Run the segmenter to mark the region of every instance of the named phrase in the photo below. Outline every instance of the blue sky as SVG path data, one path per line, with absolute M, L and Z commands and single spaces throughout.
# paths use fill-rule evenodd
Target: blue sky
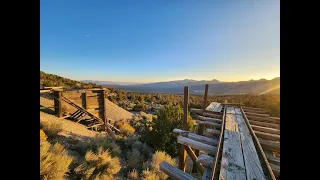
M 264 0 L 260 1 L 248 0 L 233 1 L 219 0 L 214 1 L 176 0 L 172 1 L 168 0 L 159 1 L 135 0 L 40 0 L 40 70 L 77 80 L 102 80 L 126 82 L 151 82 L 184 79 L 207 80 L 216 79 L 224 81 L 236 81 L 265 78 L 270 79 L 280 76 L 280 0 Z

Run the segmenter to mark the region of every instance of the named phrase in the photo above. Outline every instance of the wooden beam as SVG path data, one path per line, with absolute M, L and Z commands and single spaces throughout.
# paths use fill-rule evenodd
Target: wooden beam
M 190 108 L 190 112 L 193 112 L 203 116 L 206 116 L 216 118 L 220 118 L 221 120 L 222 116 L 222 113 L 214 112 L 205 110 L 203 111 L 202 109 Z
M 103 118 L 105 129 L 105 130 L 108 128 L 106 128 L 108 124 L 107 122 L 107 118 L 106 105 L 106 100 L 105 102 L 106 96 L 106 91 L 103 89 L 101 93 L 102 93 L 102 104 L 103 108 L 102 106 L 103 114 Z
M 221 124 L 222 122 L 222 120 L 220 119 L 208 117 L 200 116 L 198 116 L 198 118 L 199 120 L 212 122 Z
M 193 151 L 189 146 L 185 146 L 185 149 L 188 155 L 189 155 L 197 169 L 199 170 L 202 175 L 204 171 L 204 170 L 203 166 L 198 162 L 197 163 L 198 158 L 197 157 Z
M 206 121 L 196 120 L 196 123 L 200 125 L 201 125 L 211 126 L 212 127 L 221 129 L 221 124 L 219 124 L 211 122 Z
M 204 100 L 202 106 L 202 116 L 206 108 L 207 104 L 207 100 L 208 88 L 208 84 L 206 84 L 205 87 Z M 197 130 L 197 134 L 203 135 L 204 127 L 204 125 L 200 124 L 199 125 Z M 196 173 L 196 167 L 194 163 L 192 171 L 194 173 Z M 196 149 L 195 152 L 196 156 L 199 156 L 199 152 L 200 154 L 199 150 Z
M 249 119 L 250 126 L 251 125 L 261 126 L 265 127 L 277 129 L 280 129 L 280 124 L 269 123 L 263 122 L 252 120 Z
M 257 121 L 271 123 L 280 124 L 280 120 L 270 118 L 264 117 L 259 117 L 250 115 L 246 115 L 248 119 Z
M 248 112 L 260 114 L 264 114 L 266 113 L 262 110 L 254 110 L 244 109 L 244 112 L 247 113 Z
M 225 127 L 226 113 L 226 108 L 224 108 L 223 112 L 222 125 L 221 132 L 219 136 L 218 146 L 216 156 L 215 154 L 216 160 L 214 161 L 214 165 L 212 167 L 212 171 L 211 178 L 210 180 L 218 179 L 216 178 L 220 175 L 218 175 L 218 169 L 221 169 L 221 167 L 218 167 L 220 162 L 219 163 L 219 159 L 221 159 L 223 146 L 222 144 L 223 144 L 224 131 Z
M 189 97 L 188 86 L 184 86 L 184 104 L 183 125 L 183 129 L 187 131 L 188 131 L 187 118 L 188 120 L 188 99 Z M 179 169 L 185 172 L 186 168 L 186 151 L 183 143 L 181 146 L 180 144 L 179 157 Z
M 259 108 L 248 107 L 246 106 L 242 106 L 242 109 L 245 110 L 256 110 L 260 111 L 258 110 L 263 111 L 263 109 Z
M 194 148 L 207 153 L 210 154 L 215 155 L 216 151 L 217 151 L 217 147 L 213 146 L 200 142 L 196 141 L 192 139 L 181 136 L 178 136 L 177 138 L 177 142 L 180 144 Z
M 274 156 L 272 152 L 273 151 L 268 150 L 265 150 L 265 153 L 267 158 L 269 162 L 270 163 L 275 165 L 280 166 L 280 158 Z
M 263 139 L 259 138 L 259 141 L 261 145 L 263 148 L 264 149 L 268 149 L 276 152 L 280 152 L 280 142 L 277 142 Z
M 261 164 L 264 168 L 265 175 L 267 179 L 269 179 L 276 180 L 276 179 L 270 165 L 262 148 L 257 137 L 252 128 L 250 125 L 249 121 L 242 107 L 240 107 L 242 114 L 244 118 L 246 124 L 252 136 L 254 144 L 257 149 L 258 155 L 261 160 Z
M 278 177 L 280 176 L 280 166 L 274 165 L 275 164 L 270 164 L 272 170 L 275 176 Z
M 262 114 L 249 112 L 245 112 L 247 116 L 249 115 L 250 116 L 263 117 L 270 117 L 270 115 L 266 114 Z
M 263 132 L 255 131 L 254 129 L 254 132 L 258 138 L 260 138 L 268 140 L 280 141 L 280 135 L 277 135 Z
M 163 161 L 160 165 L 160 167 L 159 165 L 161 171 L 173 178 L 179 180 L 197 180 L 197 179 L 190 175 L 171 165 L 165 161 Z
M 206 134 L 210 134 L 212 136 L 220 136 L 221 131 L 219 130 L 206 128 L 208 129 L 205 130 Z
M 198 158 L 197 162 L 201 163 L 202 165 L 211 169 L 214 165 L 215 159 L 215 157 L 207 155 L 208 154 L 201 154 Z
M 85 109 L 88 110 L 88 100 L 87 102 L 88 96 L 87 92 L 86 90 L 84 94 L 85 102 Z
M 54 101 L 55 113 L 59 118 L 62 117 L 62 91 L 57 89 L 57 90 L 54 91 L 54 98 L 55 96 Z
M 204 172 L 202 176 L 202 180 L 211 180 L 212 176 L 212 169 L 207 167 L 205 167 L 204 170 Z
M 190 132 L 179 129 L 174 129 L 173 131 L 173 135 L 177 137 L 177 136 L 181 135 L 188 138 L 204 143 L 209 145 L 216 146 L 218 143 L 219 142 L 215 139 L 204 136 L 199 135 L 192 133 L 190 133 Z
M 239 130 L 241 138 L 241 143 L 246 170 L 246 175 L 247 179 L 257 179 L 261 180 L 266 179 L 262 168 L 261 165 L 253 140 L 249 130 L 246 124 L 242 115 L 236 115 L 236 118 L 239 126 Z
M 261 126 L 251 125 L 252 129 L 256 131 L 268 133 L 273 134 L 280 135 L 280 130 L 278 129 L 270 128 Z

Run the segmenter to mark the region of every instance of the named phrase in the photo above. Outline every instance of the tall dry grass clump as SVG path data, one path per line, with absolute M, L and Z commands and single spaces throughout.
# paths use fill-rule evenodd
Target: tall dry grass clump
M 136 169 L 131 170 L 133 171 L 128 172 L 128 174 L 127 175 L 129 180 L 138 180 L 139 178 L 139 174 L 137 170 L 136 172 Z
M 122 133 L 123 133 L 127 136 L 130 136 L 134 134 L 135 130 L 128 122 L 118 122 L 116 125 Z
M 164 180 L 168 178 L 168 175 L 167 175 L 161 171 L 159 165 L 164 161 L 165 161 L 174 166 L 176 166 L 176 162 L 174 158 L 173 160 L 170 155 L 167 154 L 163 151 L 156 151 L 153 155 L 151 161 L 148 162 L 146 166 L 148 167 L 147 169 L 142 172 L 141 176 L 142 180 Z
M 47 136 L 41 128 L 40 131 L 40 143 L 42 141 L 46 141 L 47 140 Z
M 49 180 L 61 180 L 65 179 L 66 175 L 66 174 L 69 170 L 69 166 L 72 162 L 73 158 L 67 154 L 67 152 L 63 146 L 58 143 L 57 143 L 52 146 L 49 142 L 45 141 L 41 141 L 43 142 L 40 142 L 40 179 Z
M 86 180 L 98 180 L 115 179 L 114 175 L 119 172 L 120 168 L 120 162 L 118 158 L 116 157 L 112 158 L 107 149 L 105 152 L 101 146 L 96 153 L 91 152 L 93 151 L 88 151 L 85 156 L 84 162 L 74 169 L 75 173 L 79 175 L 81 179 Z
M 62 131 L 62 124 L 61 120 L 50 120 L 46 121 L 40 121 L 41 126 L 44 131 L 48 136 L 48 137 L 52 137 L 56 135 L 60 132 Z

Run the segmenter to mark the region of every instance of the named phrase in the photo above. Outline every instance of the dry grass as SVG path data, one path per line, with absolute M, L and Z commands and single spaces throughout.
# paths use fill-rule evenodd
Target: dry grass
M 65 179 L 66 175 L 66 174 L 69 170 L 69 166 L 71 163 L 73 159 L 71 156 L 69 156 L 63 146 L 58 143 L 57 143 L 52 146 L 49 142 L 45 141 L 41 141 L 43 142 L 40 142 L 40 179 L 51 180 L 60 180 Z
M 145 171 L 144 169 L 142 173 L 141 174 L 141 180 L 160 180 L 159 176 L 153 171 L 151 171 L 147 169 Z
M 116 126 L 120 129 L 119 130 L 127 136 L 130 136 L 134 134 L 135 130 L 128 122 L 117 122 Z
M 138 170 L 137 172 L 134 168 L 130 173 L 129 171 L 127 175 L 129 180 L 138 180 L 139 178 Z
M 171 156 L 162 151 L 157 151 L 155 152 L 157 153 L 153 154 L 152 159 L 150 165 L 151 170 L 156 174 L 158 175 L 161 180 L 167 179 L 169 177 L 166 174 L 161 171 L 159 165 L 164 161 L 165 161 L 170 164 L 174 166 L 176 166 L 176 162 L 175 159 L 172 159 Z
M 47 140 L 47 136 L 41 128 L 40 131 L 40 143 L 42 141 L 46 141 Z
M 88 151 L 85 156 L 84 162 L 74 169 L 75 172 L 79 175 L 81 179 L 86 180 L 96 180 L 115 179 L 114 175 L 119 172 L 120 168 L 120 162 L 118 158 L 116 157 L 112 158 L 110 154 L 107 150 L 105 152 L 101 146 L 96 153 L 91 152 L 93 151 Z
M 60 120 L 54 119 L 56 120 L 44 121 L 40 121 L 40 125 L 41 125 L 44 131 L 48 136 L 48 137 L 52 137 L 56 135 L 63 130 L 62 127 L 62 122 Z

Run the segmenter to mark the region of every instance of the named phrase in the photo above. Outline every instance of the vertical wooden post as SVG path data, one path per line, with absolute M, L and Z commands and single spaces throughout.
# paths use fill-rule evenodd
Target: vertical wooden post
M 203 115 L 205 108 L 206 110 L 207 104 L 207 100 L 208 88 L 208 84 L 205 85 L 205 90 L 204 99 L 202 107 L 202 115 Z M 202 135 L 203 135 L 204 127 L 204 125 L 200 124 L 199 123 L 198 130 L 197 134 Z M 192 172 L 195 173 L 196 173 L 197 169 L 197 167 L 195 163 L 193 166 Z M 195 152 L 195 154 L 198 158 L 199 154 L 199 150 L 196 149 Z
M 86 90 L 84 94 L 85 102 L 85 109 L 88 110 L 88 103 L 87 92 Z
M 61 94 L 62 96 L 62 91 L 60 90 L 54 90 L 54 97 L 55 97 L 54 101 L 55 115 L 59 117 L 62 117 L 62 98 Z
M 106 107 L 106 103 L 105 105 L 106 101 L 105 103 L 106 94 L 106 90 L 104 88 L 102 91 L 102 100 L 103 108 L 102 106 L 103 110 L 103 118 L 104 122 L 105 130 L 107 130 L 107 122 Z
M 188 126 L 187 122 L 188 116 L 188 96 L 189 98 L 188 90 L 188 86 L 185 86 L 184 89 L 184 106 L 183 123 L 183 129 L 188 131 Z M 184 145 L 180 144 L 179 161 L 179 169 L 185 172 L 186 168 L 186 151 Z

